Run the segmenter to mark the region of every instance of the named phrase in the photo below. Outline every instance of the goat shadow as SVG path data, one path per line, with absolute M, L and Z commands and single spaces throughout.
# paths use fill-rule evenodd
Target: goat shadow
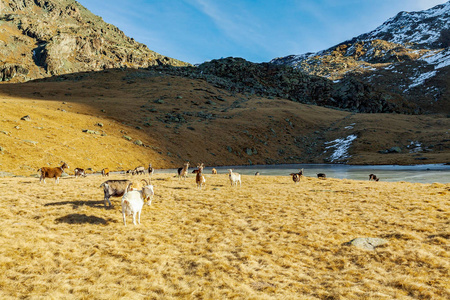
M 87 206 L 95 208 L 104 208 L 104 202 L 102 199 L 101 201 L 95 200 L 79 200 L 75 201 L 69 201 L 53 202 L 44 204 L 44 206 L 48 206 L 67 205 L 72 205 L 73 207 L 73 209 L 77 209 L 80 206 L 86 205 Z
M 89 216 L 85 214 L 70 214 L 56 219 L 55 222 L 57 223 L 78 224 L 92 224 L 103 225 L 107 225 L 111 222 L 113 223 L 117 223 L 117 221 L 113 219 L 110 218 L 106 219 L 94 216 Z

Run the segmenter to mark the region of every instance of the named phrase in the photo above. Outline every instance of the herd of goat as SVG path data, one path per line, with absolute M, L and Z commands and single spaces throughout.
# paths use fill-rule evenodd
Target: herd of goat
M 107 180 L 99 186 L 103 188 L 104 194 L 104 203 L 105 207 L 112 207 L 110 197 L 122 197 L 122 212 L 124 225 L 126 225 L 126 216 L 130 214 L 133 218 L 133 224 L 136 225 L 136 216 L 137 218 L 137 223 L 140 224 L 140 216 L 142 208 L 146 201 L 149 206 L 151 204 L 154 193 L 153 184 L 145 179 L 140 180 L 145 183 L 141 190 L 132 188 L 132 181 L 125 179 L 120 180 Z M 54 178 L 57 184 L 65 169 L 70 167 L 63 161 L 60 167 L 42 167 L 37 171 L 41 173 L 39 181 L 45 183 L 45 178 Z M 196 174 L 196 182 L 197 188 L 201 189 L 205 185 L 206 180 L 203 174 L 204 165 L 203 163 L 191 172 Z M 241 187 L 241 174 L 232 171 L 234 169 L 228 169 L 229 180 L 232 186 L 239 184 Z M 186 162 L 183 167 L 177 169 L 177 173 L 178 179 L 186 179 L 189 169 L 190 162 Z M 144 175 L 146 170 L 144 167 L 140 166 L 132 170 L 125 171 L 126 174 L 139 175 Z M 78 168 L 74 168 L 74 177 L 86 177 L 86 170 Z M 303 175 L 303 168 L 297 173 L 291 173 L 294 183 L 298 183 Z M 102 176 L 109 176 L 110 171 L 107 167 L 101 170 Z M 154 169 L 150 163 L 147 170 L 150 177 L 154 174 Z M 379 178 L 373 174 L 369 174 L 369 180 L 379 181 Z M 326 174 L 318 172 L 317 177 L 320 179 L 326 179 Z M 213 167 L 212 174 L 217 174 L 217 170 Z M 259 171 L 254 174 L 259 176 Z M 90 168 L 88 170 L 93 171 Z

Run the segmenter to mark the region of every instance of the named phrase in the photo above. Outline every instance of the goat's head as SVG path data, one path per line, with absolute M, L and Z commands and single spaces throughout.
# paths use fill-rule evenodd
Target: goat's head
M 64 162 L 62 162 L 62 163 L 61 169 L 65 170 L 63 169 L 68 168 L 70 167 Z
M 148 205 L 150 205 L 151 202 L 149 201 L 152 197 L 154 194 L 154 192 L 153 185 L 145 179 L 140 180 L 143 181 L 145 185 L 142 188 L 142 195 L 144 199 L 144 201 L 148 201 Z

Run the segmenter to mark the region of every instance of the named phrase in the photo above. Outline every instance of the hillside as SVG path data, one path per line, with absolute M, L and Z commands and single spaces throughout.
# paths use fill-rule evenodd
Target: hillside
M 448 91 L 450 74 L 450 2 L 423 11 L 415 12 L 402 12 L 387 21 L 373 31 L 361 35 L 320 52 L 295 55 L 274 59 L 270 63 L 294 66 L 308 74 L 325 77 L 336 82 L 350 78 L 356 79 L 381 91 L 388 91 L 401 97 L 407 101 L 416 104 L 425 112 L 435 113 L 439 112 L 450 113 L 450 100 Z
M 164 64 L 180 66 L 188 64 L 152 51 L 146 46 L 128 37 L 114 25 L 104 22 L 102 18 L 93 14 L 74 0 L 21 0 L 2 0 L 0 20 L 0 81 L 21 82 L 56 75 L 86 71 L 93 71 L 111 68 L 122 68 L 126 67 L 135 68 Z
M 32 82 L 0 85 L 0 98 L 2 108 L 0 115 L 0 171 L 21 175 L 33 175 L 40 166 L 59 165 L 61 159 L 71 165 L 70 174 L 75 167 L 93 168 L 96 172 L 107 166 L 113 170 L 123 170 L 150 163 L 157 168 L 180 167 L 187 159 L 193 164 L 204 162 L 207 166 L 243 164 L 307 163 L 396 164 L 439 163 L 448 162 L 450 145 L 450 119 L 440 116 L 385 114 L 358 114 L 295 102 L 275 97 L 264 98 L 253 94 L 232 92 L 219 88 L 203 79 L 194 79 L 170 74 L 152 68 L 145 70 L 115 70 L 67 75 Z M 29 120 L 20 120 L 28 114 Z

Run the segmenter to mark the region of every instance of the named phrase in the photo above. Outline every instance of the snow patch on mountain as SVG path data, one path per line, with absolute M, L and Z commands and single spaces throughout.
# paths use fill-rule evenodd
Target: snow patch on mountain
M 325 142 L 326 145 L 330 144 L 332 144 L 324 148 L 327 149 L 333 148 L 334 150 L 332 154 L 331 154 L 329 158 L 331 162 L 341 161 L 344 159 L 349 158 L 348 151 L 352 143 L 357 137 L 356 135 L 350 135 L 345 138 L 341 139 L 336 139 L 332 141 L 329 142 Z
M 450 17 L 450 0 L 449 2 L 436 6 L 427 10 L 416 12 L 401 12 L 394 17 L 389 19 L 380 26 L 374 30 L 357 38 L 357 39 L 366 41 L 376 39 L 384 39 L 394 43 L 403 44 L 409 44 L 430 45 L 437 42 L 438 39 L 442 30 L 450 28 L 450 25 L 448 21 Z
M 425 61 L 429 64 L 431 64 L 435 65 L 435 70 L 438 69 L 449 66 L 450 64 L 450 50 L 448 47 L 447 49 L 440 51 L 442 50 L 437 50 L 428 55 L 423 55 L 425 56 L 421 59 Z

